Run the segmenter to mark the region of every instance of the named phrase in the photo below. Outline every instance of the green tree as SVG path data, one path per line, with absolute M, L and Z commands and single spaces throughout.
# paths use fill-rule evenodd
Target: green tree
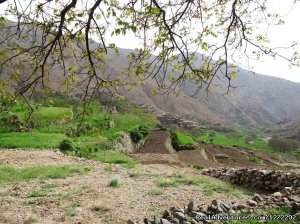
M 288 152 L 294 150 L 296 150 L 299 146 L 299 142 L 298 142 L 294 140 L 281 138 L 277 136 L 273 136 L 269 141 L 269 145 L 274 148 L 280 151 L 281 152 Z
M 227 82 L 228 90 L 231 86 L 231 81 L 236 75 L 236 67 L 229 62 L 238 56 L 242 52 L 250 57 L 254 56 L 259 59 L 263 55 L 268 55 L 272 57 L 282 57 L 294 65 L 299 65 L 299 57 L 297 52 L 289 56 L 282 55 L 270 46 L 268 38 L 263 31 L 259 34 L 256 28 L 261 24 L 278 25 L 284 23 L 279 15 L 269 12 L 268 7 L 270 0 L 262 0 L 258 1 L 250 0 L 176 0 L 172 1 L 160 0 L 134 0 L 128 1 L 106 0 L 88 0 L 83 2 L 75 0 L 54 0 L 22 1 L 0 0 L 1 9 L 6 8 L 6 15 L 0 19 L 0 74 L 8 73 L 15 84 L 15 96 L 20 96 L 27 92 L 32 92 L 38 87 L 42 87 L 44 95 L 50 93 L 53 89 L 49 83 L 52 73 L 59 70 L 63 72 L 60 82 L 65 91 L 71 91 L 83 86 L 82 99 L 87 100 L 99 91 L 105 89 L 112 91 L 120 86 L 128 86 L 143 82 L 146 78 L 154 78 L 157 82 L 157 87 L 152 93 L 180 93 L 180 86 L 189 81 L 197 84 L 196 93 L 202 88 L 209 89 L 214 79 L 219 78 Z M 126 80 L 109 74 L 108 69 L 105 65 L 106 57 L 111 50 L 119 50 L 109 40 L 109 36 L 128 35 L 130 32 L 142 40 L 144 44 L 133 51 L 128 56 L 128 66 Z M 205 58 L 196 52 L 205 53 Z M 8 22 L 11 18 L 16 22 Z M 293 42 L 290 47 L 296 46 Z M 290 3 L 296 4 L 295 0 Z

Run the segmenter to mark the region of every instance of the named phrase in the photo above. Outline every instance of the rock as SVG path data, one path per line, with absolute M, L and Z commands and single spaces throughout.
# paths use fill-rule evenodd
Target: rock
M 251 199 L 249 199 L 248 201 L 247 199 L 247 204 L 248 204 L 253 207 L 255 207 L 257 204 L 257 202 Z
M 285 197 L 282 199 L 284 200 L 284 204 L 288 207 L 292 206 L 291 205 L 291 202 Z
M 156 224 L 161 224 L 161 220 L 155 216 L 154 219 L 155 220 L 151 223 Z
M 162 217 L 165 219 L 167 219 L 167 218 L 172 216 L 171 212 L 169 210 L 165 210 Z
M 213 211 L 214 212 L 219 213 L 226 212 L 230 210 L 230 206 L 226 204 L 219 200 L 213 200 L 211 204 L 211 206 L 209 206 L 209 210 Z
M 166 219 L 161 219 L 161 224 L 173 224 L 171 222 Z
M 192 212 L 187 213 L 189 217 L 194 217 L 199 213 L 195 211 L 190 211 Z
M 180 221 L 184 221 L 185 219 L 186 218 L 184 213 L 182 212 L 174 212 L 172 213 L 174 217 L 175 218 L 176 218 Z
M 228 155 L 224 154 L 216 154 L 213 156 L 217 159 L 226 159 L 230 158 Z
M 291 201 L 300 202 L 300 197 L 298 196 L 290 196 L 288 197 Z
M 180 223 L 179 219 L 175 218 L 173 218 L 172 221 L 172 223 L 179 224 L 180 224 Z
M 194 219 L 192 219 L 191 224 L 198 224 L 199 222 Z
M 202 174 L 208 175 L 217 178 L 224 180 L 227 180 L 235 184 L 255 189 L 259 189 L 273 192 L 282 190 L 283 188 L 289 192 L 281 192 L 287 195 L 291 194 L 289 187 L 300 187 L 300 173 L 286 173 L 283 171 L 270 171 L 253 169 L 241 168 L 238 169 L 220 168 L 215 169 L 211 168 L 203 171 Z M 213 156 L 216 158 L 224 158 L 228 156 L 225 154 L 217 154 Z M 296 195 L 298 194 L 292 193 Z
M 175 212 L 184 212 L 184 211 L 177 207 L 172 207 L 169 209 L 172 213 Z
M 127 221 L 127 224 L 138 224 L 130 219 Z
M 241 211 L 248 208 L 249 207 L 243 204 L 239 204 L 237 208 L 239 209 L 237 210 L 241 210 Z
M 194 211 L 195 209 L 194 201 L 190 201 L 188 205 L 186 213 L 187 212 L 188 213 Z
M 221 202 L 221 206 L 224 208 L 222 208 L 224 212 L 225 211 L 228 212 L 231 208 L 231 206 L 230 205 L 223 202 Z
M 300 210 L 300 203 L 294 202 L 292 202 L 291 205 L 292 209 L 291 207 L 292 213 L 293 214 L 295 214 L 299 212 Z
M 289 193 L 289 191 L 285 189 L 284 189 L 279 192 L 283 195 L 281 196 L 287 196 Z
M 215 205 L 211 204 L 213 205 L 207 207 L 207 211 L 206 212 L 210 214 L 214 214 L 218 213 L 218 209 Z
M 263 199 L 259 194 L 255 194 L 252 199 L 253 200 L 257 202 L 258 202 L 258 203 L 263 201 Z
M 276 192 L 272 194 L 274 195 L 272 196 L 277 197 L 282 197 L 282 194 L 280 192 Z

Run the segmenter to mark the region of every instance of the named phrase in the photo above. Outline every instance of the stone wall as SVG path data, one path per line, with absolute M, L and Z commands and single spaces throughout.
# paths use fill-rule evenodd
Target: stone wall
M 202 170 L 202 174 L 225 180 L 237 185 L 243 186 L 247 188 L 263 190 L 270 192 L 280 191 L 286 187 L 300 187 L 300 174 L 294 173 L 288 173 L 280 171 L 264 170 L 251 169 L 243 168 L 238 169 L 230 168 L 226 168 L 213 169 L 211 168 Z

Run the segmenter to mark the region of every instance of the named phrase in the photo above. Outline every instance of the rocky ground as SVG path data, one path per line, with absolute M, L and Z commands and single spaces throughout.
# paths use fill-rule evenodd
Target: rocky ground
M 225 217 L 234 217 L 230 219 L 233 219 L 247 216 L 247 218 L 256 220 L 258 222 L 269 220 L 271 220 L 273 216 L 277 222 L 292 223 L 300 223 L 300 174 L 296 173 L 289 173 L 280 171 L 249 169 L 244 168 L 240 169 L 229 168 L 225 168 L 218 169 L 205 169 L 200 173 L 229 181 L 239 186 L 243 186 L 249 188 L 258 190 L 264 192 L 262 196 L 256 193 L 253 197 L 248 199 L 244 202 L 226 201 L 225 202 L 219 199 L 214 199 L 207 207 L 201 206 L 196 206 L 193 200 L 186 207 L 181 208 L 176 205 L 165 211 L 160 217 L 148 218 L 138 221 L 132 220 L 128 220 L 127 224 L 170 224 L 174 223 L 183 224 L 190 224 L 209 223 L 213 222 L 213 219 L 219 220 Z M 280 213 L 280 215 L 264 214 L 263 211 L 280 208 L 289 208 L 291 212 L 286 214 Z M 246 224 L 249 220 L 244 220 Z
M 190 185 L 181 185 L 167 189 L 159 188 L 162 192 L 158 195 L 151 193 L 154 189 L 158 190 L 155 179 L 158 175 L 162 177 L 180 172 L 191 173 L 196 173 L 197 171 L 191 168 L 160 164 L 156 165 L 141 165 L 131 170 L 114 165 L 111 171 L 106 164 L 89 161 L 71 157 L 67 157 L 56 151 L 0 150 L 0 166 L 26 167 L 30 166 L 75 164 L 93 169 L 87 174 L 76 174 L 65 179 L 33 180 L 26 182 L 7 183 L 1 186 L 0 191 L 0 223 L 107 223 L 120 224 L 126 223 L 128 219 L 142 219 L 146 217 L 160 216 L 163 211 L 174 205 L 183 207 L 191 200 L 200 205 L 206 206 L 216 197 L 225 200 L 241 201 L 248 197 L 246 195 L 238 197 L 226 194 L 215 194 L 209 197 L 202 194 L 200 186 Z M 117 188 L 113 188 L 108 186 L 109 181 L 115 177 L 119 177 L 121 185 Z M 30 193 L 34 191 L 43 191 L 47 196 L 33 198 L 29 197 Z
M 199 176 L 203 175 L 212 176 L 210 183 L 217 181 L 213 177 L 229 180 L 235 172 L 230 169 L 207 173 L 201 173 L 197 170 L 188 166 L 199 163 L 206 167 L 238 167 L 242 166 L 248 168 L 255 167 L 273 169 L 284 168 L 283 164 L 287 164 L 287 160 L 269 153 L 254 152 L 231 148 L 205 147 L 190 151 L 182 151 L 175 153 L 170 146 L 170 136 L 161 130 L 152 135 L 141 149 L 129 154 L 142 163 L 133 169 L 126 169 L 116 165 L 110 165 L 73 157 L 68 157 L 55 150 L 0 150 L 0 167 L 9 166 L 20 168 L 25 167 L 50 165 L 54 166 L 73 165 L 90 168 L 92 170 L 86 174 L 75 174 L 65 179 L 52 179 L 42 180 L 36 179 L 26 182 L 7 183 L 0 187 L 0 223 L 99 223 L 121 224 L 126 223 L 136 223 L 135 220 L 153 219 L 153 217 L 157 217 L 156 223 L 177 223 L 176 219 L 182 220 L 180 223 L 192 223 L 187 221 L 193 219 L 189 215 L 195 215 L 197 211 L 208 215 L 211 210 L 225 212 L 233 211 L 237 209 L 258 208 L 264 209 L 265 204 L 291 205 L 298 202 L 295 198 L 291 199 L 285 196 L 278 195 L 273 196 L 268 192 L 264 192 L 260 196 L 263 200 L 252 198 L 256 191 L 249 194 L 235 195 L 228 193 L 215 193 L 209 196 L 203 194 L 202 186 L 190 184 L 180 184 L 176 186 L 166 188 L 158 186 L 156 181 L 158 177 L 167 179 L 171 176 L 183 173 Z M 191 211 L 186 211 L 186 205 L 191 201 L 201 207 Z M 120 181 L 120 186 L 116 188 L 110 187 L 108 182 L 117 177 Z M 250 154 L 261 158 L 261 164 L 254 164 L 249 161 Z M 44 196 L 31 198 L 30 194 L 34 191 L 43 192 Z M 290 162 L 287 166 L 297 167 L 296 163 Z M 263 176 L 257 175 L 254 179 L 263 180 Z M 252 180 L 251 176 L 244 175 L 247 180 Z M 300 191 L 290 190 L 298 195 Z M 224 209 L 227 205 L 231 208 Z M 228 177 L 224 175 L 227 171 Z M 293 193 L 288 196 L 295 196 Z

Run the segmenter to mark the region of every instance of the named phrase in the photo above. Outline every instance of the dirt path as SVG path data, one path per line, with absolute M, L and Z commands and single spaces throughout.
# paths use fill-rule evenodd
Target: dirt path
M 84 175 L 77 174 L 65 179 L 33 180 L 26 182 L 12 183 L 6 184 L 0 188 L 0 223 L 18 224 L 29 223 L 99 223 L 124 224 L 129 219 L 137 219 L 141 220 L 145 217 L 152 217 L 155 215 L 159 215 L 165 210 L 175 205 L 183 208 L 190 200 L 194 200 L 197 205 L 207 205 L 212 199 L 216 198 L 239 201 L 244 199 L 239 198 L 229 195 L 223 195 L 215 194 L 209 197 L 203 195 L 199 186 L 191 185 L 180 185 L 176 187 L 162 188 L 158 188 L 155 183 L 156 175 L 164 176 L 176 173 L 187 172 L 192 172 L 191 169 L 179 167 L 175 165 L 138 165 L 135 169 L 130 170 L 117 166 L 113 166 L 113 172 L 106 171 L 107 164 L 90 162 L 70 157 L 63 156 L 59 153 L 51 151 L 0 150 L 0 159 L 5 162 L 0 167 L 7 164 L 12 166 L 19 167 L 49 165 L 79 164 L 91 167 L 92 171 Z M 115 177 L 119 177 L 121 185 L 119 188 L 113 188 L 108 186 L 109 181 Z M 32 191 L 43 192 L 45 196 L 39 197 L 28 197 Z M 160 192 L 157 196 L 153 191 Z

